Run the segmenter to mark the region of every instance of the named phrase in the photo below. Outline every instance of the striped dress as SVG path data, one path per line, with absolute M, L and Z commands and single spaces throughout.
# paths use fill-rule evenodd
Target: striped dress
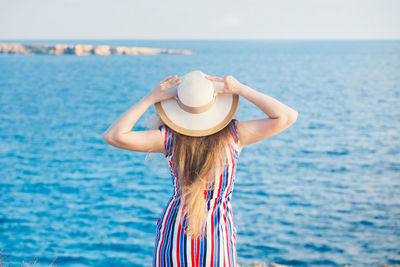
M 236 167 L 239 154 L 239 141 L 237 137 L 237 121 L 235 118 L 231 128 L 231 137 L 226 149 L 228 155 L 223 170 L 215 179 L 215 184 L 214 189 L 204 191 L 208 211 L 207 218 L 207 228 L 206 238 L 202 238 L 192 239 L 183 233 L 185 228 L 187 215 L 183 216 L 183 200 L 179 199 L 180 194 L 178 178 L 172 168 L 172 153 L 173 141 L 171 137 L 171 129 L 164 125 L 159 128 L 164 138 L 164 143 L 166 150 L 166 157 L 169 163 L 174 191 L 157 222 L 157 226 L 155 242 L 153 253 L 153 267 L 165 266 L 170 267 L 180 266 L 187 267 L 191 266 L 196 267 L 211 267 L 215 266 L 228 267 L 237 267 L 236 252 L 236 229 L 234 225 L 233 220 L 231 201 L 231 196 L 234 186 Z

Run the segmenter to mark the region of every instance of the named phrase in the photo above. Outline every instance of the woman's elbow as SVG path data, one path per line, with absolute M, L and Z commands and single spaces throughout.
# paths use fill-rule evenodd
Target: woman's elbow
M 292 123 L 296 122 L 298 116 L 298 112 L 293 110 L 291 113 L 287 114 L 286 119 L 286 124 L 289 125 L 294 124 Z
M 115 145 L 116 144 L 116 140 L 115 136 L 113 136 L 109 131 L 108 133 L 107 131 L 103 133 L 102 136 L 105 142 L 111 145 Z
M 294 111 L 291 115 L 289 119 L 293 124 L 297 119 L 298 117 L 298 112 L 296 111 Z

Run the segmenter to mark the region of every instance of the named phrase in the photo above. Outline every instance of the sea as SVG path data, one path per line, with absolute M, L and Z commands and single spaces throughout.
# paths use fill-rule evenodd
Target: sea
M 120 149 L 106 143 L 101 136 L 118 118 L 168 75 L 183 75 L 196 69 L 215 76 L 231 75 L 244 84 L 274 98 L 297 111 L 297 121 L 284 131 L 261 141 L 244 147 L 239 158 L 232 197 L 234 223 L 237 230 L 237 260 L 240 265 L 262 262 L 298 266 L 378 266 L 382 264 L 400 264 L 400 40 L 0 40 L 6 42 L 54 44 L 59 43 L 150 47 L 193 50 L 193 54 L 81 56 L 69 55 L 0 55 L 0 261 L 6 266 L 33 263 L 37 266 L 151 266 L 156 232 L 156 223 L 173 192 L 172 179 L 164 156 Z M 267 117 L 255 104 L 241 97 L 236 117 L 241 121 Z M 156 111 L 152 105 L 138 121 L 133 130 L 151 129 L 151 120 Z

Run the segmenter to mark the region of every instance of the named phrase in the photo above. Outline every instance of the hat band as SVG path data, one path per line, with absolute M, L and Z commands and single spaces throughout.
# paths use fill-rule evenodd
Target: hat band
M 215 102 L 216 98 L 214 95 L 214 98 L 208 103 L 202 106 L 195 107 L 191 106 L 188 106 L 181 102 L 178 97 L 178 99 L 177 102 L 180 107 L 187 112 L 194 114 L 202 113 L 210 109 L 213 105 Z

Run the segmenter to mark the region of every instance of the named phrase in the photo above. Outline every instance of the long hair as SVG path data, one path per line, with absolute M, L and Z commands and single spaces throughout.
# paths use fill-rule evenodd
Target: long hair
M 208 136 L 194 137 L 183 135 L 172 130 L 173 146 L 173 167 L 177 170 L 179 179 L 178 179 L 181 191 L 181 197 L 184 202 L 184 215 L 187 214 L 186 224 L 184 232 L 193 239 L 204 235 L 206 230 L 207 213 L 208 214 L 206 202 L 206 190 L 213 190 L 215 182 L 215 176 L 219 174 L 223 166 L 221 157 L 225 158 L 225 153 L 230 135 L 230 131 L 233 126 L 233 119 L 228 125 L 218 132 Z

